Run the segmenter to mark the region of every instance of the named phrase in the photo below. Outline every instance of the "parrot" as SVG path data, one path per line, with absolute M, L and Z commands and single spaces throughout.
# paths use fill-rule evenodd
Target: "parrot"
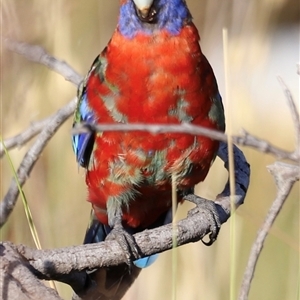
M 74 117 L 74 126 L 82 123 L 86 125 L 117 124 L 154 124 L 167 125 L 190 124 L 224 132 L 225 128 L 224 110 L 216 79 L 212 68 L 200 47 L 200 37 L 185 0 L 120 0 L 120 8 L 117 26 L 107 45 L 94 61 L 87 75 L 78 88 L 78 102 Z M 185 196 L 193 192 L 194 186 L 205 179 L 218 151 L 219 142 L 208 137 L 183 133 L 153 133 L 145 131 L 89 131 L 73 134 L 73 148 L 78 164 L 86 170 L 87 199 L 92 205 L 92 220 L 85 238 L 85 243 L 101 242 L 110 237 L 118 239 L 121 245 L 128 244 L 131 249 L 132 234 L 172 222 L 172 178 L 175 178 L 177 203 L 182 203 Z M 155 256 L 135 260 L 131 267 L 126 264 L 116 267 L 96 270 L 91 276 L 101 282 L 99 290 L 99 299 L 120 299 L 135 279 L 142 268 L 148 266 L 155 260 Z

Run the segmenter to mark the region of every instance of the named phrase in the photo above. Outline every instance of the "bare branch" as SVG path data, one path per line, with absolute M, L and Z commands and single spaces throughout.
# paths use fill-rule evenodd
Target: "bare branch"
M 30 300 L 42 299 L 57 300 L 61 299 L 57 293 L 57 292 L 52 289 L 45 286 L 32 272 L 32 268 L 24 258 L 17 251 L 15 246 L 10 243 L 6 243 L 4 244 L 0 244 L 0 253 L 1 257 L 0 264 L 0 277 L 1 295 L 1 299 L 17 299 Z
M 115 266 L 126 262 L 126 257 L 122 249 L 116 240 L 111 240 L 99 243 L 82 245 L 58 249 L 48 250 L 42 250 L 30 249 L 24 246 L 19 247 L 19 251 L 29 262 L 35 269 L 47 279 L 53 279 L 60 274 L 67 274 L 76 271 L 101 267 Z M 167 225 L 135 234 L 134 238 L 140 251 L 141 257 L 150 255 L 172 249 L 173 245 L 173 224 Z M 192 242 L 200 241 L 209 231 L 210 225 L 202 214 L 189 217 L 178 222 L 176 226 L 177 234 L 177 245 L 180 246 Z M 134 257 L 134 259 L 141 258 L 138 256 Z
M 273 145 L 267 141 L 260 138 L 258 138 L 244 130 L 243 131 L 243 136 L 233 136 L 232 138 L 235 143 L 242 146 L 247 146 L 264 153 L 274 154 L 273 155 L 280 159 L 288 159 L 292 161 L 297 162 L 298 161 L 300 157 L 300 153 L 295 151 L 291 152 L 284 150 Z
M 38 122 L 35 122 L 31 124 L 28 128 L 15 136 L 7 139 L 3 142 L 6 148 L 8 150 L 18 147 L 20 147 L 29 141 L 41 132 L 42 128 L 43 129 L 53 116 L 52 114 L 51 116 L 44 119 Z M 3 144 L 0 144 L 0 159 L 5 153 L 3 145 Z
M 76 99 L 74 99 L 68 104 L 59 110 L 52 116 L 30 127 L 16 137 L 9 140 L 5 140 L 4 144 L 9 146 L 10 150 L 14 146 L 23 144 L 40 132 L 40 134 L 36 141 L 26 154 L 23 159 L 17 173 L 20 185 L 23 186 L 27 179 L 35 163 L 38 159 L 41 153 L 48 142 L 61 125 L 73 114 L 76 106 Z M 62 75 L 67 80 L 72 82 L 77 86 L 83 78 L 78 74 L 65 62 L 57 59 L 47 53 L 42 47 L 19 42 L 4 38 L 4 44 L 8 49 L 24 56 L 29 60 L 42 64 Z M 13 178 L 8 191 L 0 205 L 0 226 L 1 228 L 14 208 L 19 193 L 17 185 Z M 3 152 L 3 147 L 1 144 L 0 152 L 1 156 Z
M 43 47 L 36 45 L 32 45 L 25 43 L 20 42 L 7 38 L 3 39 L 4 44 L 9 50 L 17 53 L 27 58 L 28 60 L 45 65 L 50 69 L 58 73 L 64 77 L 68 81 L 72 82 L 77 86 L 81 82 L 82 78 L 79 74 L 64 61 L 59 60 L 52 56 L 47 53 Z
M 27 261 L 33 269 L 34 274 L 41 279 L 50 279 L 62 281 L 71 285 L 74 290 L 80 290 L 84 288 L 77 285 L 86 283 L 79 277 L 77 281 L 73 283 L 75 274 L 82 270 L 91 269 L 100 267 L 115 266 L 126 262 L 127 258 L 117 241 L 113 240 L 109 240 L 101 243 L 89 244 L 50 250 L 41 250 L 31 249 L 25 246 L 20 246 L 16 247 L 17 252 Z M 168 250 L 172 248 L 173 238 L 174 233 L 172 224 L 135 234 L 134 238 L 138 246 L 142 257 Z M 203 238 L 210 230 L 211 223 L 206 219 L 206 214 L 199 213 L 182 220 L 176 225 L 177 233 L 177 246 L 183 245 L 189 242 L 196 242 Z M 3 247 L 6 248 L 9 243 L 2 243 Z M 222 207 L 218 205 L 218 210 L 223 211 Z M 140 258 L 136 255 L 135 259 Z M 83 272 L 82 276 L 86 275 Z
M 57 59 L 46 52 L 45 49 L 40 46 L 36 45 L 32 45 L 25 43 L 19 42 L 8 38 L 4 38 L 3 41 L 6 48 L 23 56 L 29 60 L 46 66 L 50 69 L 56 72 L 64 77 L 68 81 L 72 82 L 77 86 L 83 79 L 70 65 L 63 61 Z M 8 150 L 18 147 L 23 145 L 38 134 L 55 115 L 52 115 L 43 120 L 34 123 L 28 128 L 14 137 L 5 140 L 4 144 Z M 0 158 L 4 155 L 3 145 L 1 143 L 0 148 Z M 71 104 L 69 104 L 62 108 L 62 110 L 68 110 L 67 106 Z
M 134 123 L 128 124 L 87 124 L 83 123 L 78 125 L 73 129 L 72 133 L 75 134 L 92 130 L 97 132 L 108 131 L 147 131 L 155 134 L 167 132 L 176 133 L 186 133 L 194 135 L 200 135 L 209 137 L 223 142 L 227 142 L 227 135 L 222 133 L 218 131 L 199 126 L 194 125 L 187 123 L 177 125 L 153 124 L 149 125 L 149 124 Z M 239 145 L 251 147 L 262 152 L 272 154 L 280 158 L 289 159 L 297 162 L 299 158 L 299 153 L 291 152 L 283 150 L 271 144 L 265 140 L 255 137 L 244 131 L 244 136 L 231 136 L 234 143 Z
M 32 123 L 27 129 L 23 131 L 19 134 L 13 137 L 7 139 L 3 142 L 6 148 L 8 150 L 18 147 L 21 147 L 41 132 L 49 123 L 55 116 L 56 113 L 42 120 L 35 122 Z M 5 153 L 3 145 L 3 144 L 0 144 L 0 159 Z M 68 104 L 62 108 L 62 110 L 66 109 L 66 111 L 69 104 L 70 106 L 70 103 Z M 74 101 L 73 99 L 72 102 Z
M 89 244 L 58 249 L 50 250 L 41 250 L 31 249 L 24 246 L 19 246 L 18 251 L 22 256 L 26 258 L 32 267 L 39 273 L 39 277 L 45 279 L 57 279 L 61 275 L 72 273 L 70 272 L 109 266 L 115 266 L 126 262 L 126 257 L 117 241 L 113 240 L 103 242 L 94 244 Z M 146 230 L 141 233 L 134 234 L 135 240 L 140 250 L 141 257 L 147 256 L 167 250 L 172 249 L 173 245 L 173 228 L 171 224 L 150 230 Z M 196 242 L 203 238 L 210 231 L 210 224 L 202 213 L 198 215 L 194 215 L 178 222 L 176 226 L 177 230 L 177 245 L 180 246 L 190 242 Z M 217 208 L 222 211 L 224 209 L 220 206 Z M 137 255 L 135 259 L 140 258 Z
M 262 226 L 258 232 L 256 240 L 251 249 L 251 250 L 247 266 L 245 271 L 240 293 L 238 300 L 244 300 L 248 299 L 248 296 L 255 269 L 259 256 L 261 252 L 266 238 L 271 227 L 279 213 L 286 199 L 289 194 L 291 189 L 296 181 L 299 181 L 300 175 L 300 168 L 299 166 L 287 164 L 279 162 L 275 162 L 274 164 L 269 166 L 268 169 L 273 176 L 277 187 L 277 195 L 272 205 Z
M 35 142 L 25 155 L 18 169 L 17 174 L 20 185 L 23 186 L 29 176 L 32 169 L 39 157 L 41 153 L 51 138 L 59 128 L 67 119 L 71 115 L 72 115 L 76 105 L 76 99 L 73 99 L 70 103 L 63 108 L 57 111 L 57 112 L 51 119 L 41 132 L 39 136 Z M 3 200 L 0 204 L 0 228 L 4 224 L 12 211 L 18 198 L 19 192 L 17 185 L 14 179 L 12 179 L 9 189 Z
M 281 85 L 283 90 L 286 97 L 287 102 L 290 109 L 294 125 L 295 134 L 296 140 L 295 138 L 296 142 L 295 154 L 299 153 L 298 154 L 298 158 L 299 157 L 300 145 L 300 124 L 299 113 L 298 113 L 296 105 L 290 90 L 289 89 L 286 85 L 282 78 L 279 75 L 278 77 L 278 81 L 279 81 Z

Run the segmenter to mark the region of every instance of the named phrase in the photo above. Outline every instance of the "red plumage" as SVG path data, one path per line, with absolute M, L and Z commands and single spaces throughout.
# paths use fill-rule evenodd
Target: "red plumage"
M 201 52 L 198 33 L 193 24 L 184 26 L 179 35 L 173 36 L 166 31 L 159 32 L 152 36 L 141 33 L 133 39 L 126 38 L 117 29 L 105 50 L 100 56 L 104 62 L 105 78 L 102 82 L 97 68 L 91 71 L 86 83 L 88 107 L 93 111 L 97 123 L 123 122 L 130 123 L 141 123 L 178 124 L 186 120 L 193 124 L 219 130 L 225 129 L 223 122 L 209 117 L 213 103 L 213 99 L 219 93 L 211 67 Z M 123 222 L 130 227 L 147 227 L 171 206 L 171 192 L 170 183 L 171 173 L 179 174 L 178 189 L 187 189 L 204 180 L 218 148 L 218 142 L 205 137 L 182 134 L 153 134 L 145 132 L 103 132 L 96 135 L 93 153 L 93 163 L 87 174 L 86 180 L 89 192 L 88 198 L 94 207 L 100 207 L 100 213 L 96 208 L 96 215 L 103 222 L 107 222 L 107 202 L 110 197 L 123 197 L 130 189 L 134 189 L 134 195 L 123 200 Z M 150 188 L 146 177 L 154 174 L 146 170 L 154 159 L 153 153 L 165 151 L 162 168 L 166 175 L 152 184 Z M 132 178 L 132 183 L 123 180 L 115 180 L 114 177 Z M 184 176 L 180 176 L 189 166 L 192 170 Z M 136 153 L 141 150 L 143 153 L 140 158 Z M 135 185 L 134 178 L 141 177 Z M 152 154 L 147 158 L 148 151 Z

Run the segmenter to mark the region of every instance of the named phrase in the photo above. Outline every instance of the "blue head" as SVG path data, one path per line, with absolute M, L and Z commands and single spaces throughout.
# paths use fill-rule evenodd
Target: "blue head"
M 121 4 L 119 22 L 119 31 L 125 36 L 132 39 L 137 33 L 142 32 L 148 34 L 152 34 L 153 32 L 165 29 L 172 35 L 177 35 L 185 24 L 190 22 L 192 18 L 190 13 L 184 0 L 122 0 Z

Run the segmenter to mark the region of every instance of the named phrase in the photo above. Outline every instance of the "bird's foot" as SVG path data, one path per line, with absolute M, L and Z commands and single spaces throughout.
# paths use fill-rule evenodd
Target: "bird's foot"
M 136 258 L 139 254 L 138 248 L 133 236 L 125 230 L 121 222 L 116 222 L 113 227 L 113 228 L 106 238 L 106 240 L 116 240 L 123 250 L 124 253 L 126 257 L 126 263 L 130 268 L 132 265 L 132 263 Z
M 209 223 L 210 225 L 209 236 L 209 240 L 210 241 L 206 242 L 202 239 L 201 241 L 207 246 L 209 246 L 213 244 L 216 240 L 219 233 L 219 231 L 221 227 L 221 223 L 219 218 L 219 214 L 215 203 L 214 202 L 200 197 L 193 194 L 190 194 L 186 196 L 185 195 L 184 199 L 193 203 L 196 204 L 196 207 L 192 209 L 188 212 L 188 216 L 192 216 L 199 213 L 204 214 L 206 219 Z

